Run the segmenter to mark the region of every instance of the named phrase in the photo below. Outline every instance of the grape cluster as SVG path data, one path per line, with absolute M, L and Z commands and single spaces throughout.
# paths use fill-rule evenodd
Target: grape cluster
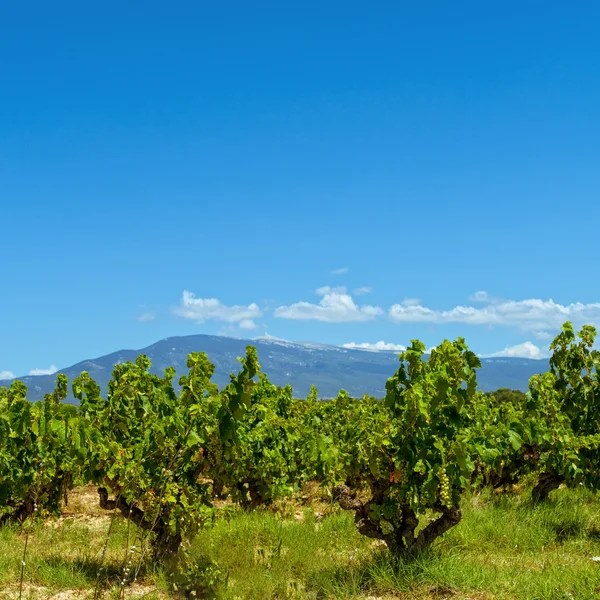
M 221 442 L 217 435 L 214 434 L 209 436 L 207 447 L 208 454 L 210 462 L 213 467 L 217 467 L 221 465 L 223 461 L 223 454 Z
M 450 486 L 449 480 L 446 472 L 445 467 L 441 466 L 438 472 L 439 486 L 439 493 L 440 499 L 442 504 L 449 509 L 452 505 Z

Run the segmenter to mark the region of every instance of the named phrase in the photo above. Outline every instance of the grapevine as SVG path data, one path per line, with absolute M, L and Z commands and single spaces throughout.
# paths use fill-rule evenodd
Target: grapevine
M 387 380 L 385 398 L 352 398 L 343 390 L 331 401 L 320 400 L 314 385 L 306 399 L 295 399 L 291 386 L 275 386 L 261 370 L 255 348 L 249 346 L 238 373 L 231 374 L 229 384 L 220 389 L 212 382 L 215 367 L 204 353 L 191 353 L 177 390 L 173 382 L 176 370 L 167 367 L 162 376 L 150 372 L 151 361 L 142 354 L 133 362 L 115 365 L 105 398 L 96 382 L 85 372 L 71 382 L 78 405 L 67 404 L 68 380 L 59 373 L 54 392 L 33 405 L 27 399 L 27 387 L 19 380 L 0 390 L 0 523 L 25 521 L 37 507 L 45 514 L 58 513 L 72 486 L 90 483 L 97 485 L 101 506 L 117 511 L 141 532 L 128 547 L 121 582 L 137 577 L 150 540 L 155 560 L 174 555 L 215 512 L 213 499 L 226 494 L 245 509 L 288 497 L 310 480 L 322 484 L 345 510 L 353 511 L 359 532 L 384 541 L 394 554 L 416 554 L 461 521 L 461 499 L 468 490 L 514 483 L 530 472 L 539 478 L 532 494 L 539 502 L 560 485 L 580 485 L 594 491 L 600 488 L 600 353 L 594 349 L 595 329 L 585 325 L 577 334 L 567 322 L 551 346 L 550 371 L 531 378 L 527 395 L 500 390 L 497 396 L 482 393 L 476 385 L 480 361 L 461 338 L 443 341 L 427 356 L 424 344 L 416 340 L 400 355 L 397 371 Z

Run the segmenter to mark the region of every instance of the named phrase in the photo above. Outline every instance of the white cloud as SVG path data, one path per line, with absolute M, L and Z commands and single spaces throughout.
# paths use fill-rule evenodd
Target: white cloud
M 353 291 L 354 295 L 361 295 L 371 293 L 373 290 L 373 288 L 368 286 L 362 286 L 364 287 L 359 287 L 354 289 Z
M 145 322 L 154 320 L 156 317 L 156 313 L 154 312 L 144 312 L 136 317 L 138 321 Z
M 6 371 L 0 371 L 0 381 L 15 379 L 16 375 L 12 372 L 8 370 L 4 370 Z
M 347 288 L 344 286 L 338 286 L 332 287 L 328 286 L 319 287 L 315 292 L 317 295 L 322 296 L 333 293 L 338 294 L 344 294 L 347 292 Z
M 183 318 L 189 319 L 201 324 L 208 320 L 212 320 L 235 324 L 236 322 L 241 327 L 245 329 L 250 329 L 255 327 L 254 319 L 262 316 L 262 312 L 257 304 L 253 303 L 247 306 L 242 306 L 238 305 L 228 306 L 224 304 L 219 300 L 214 298 L 195 298 L 194 294 L 188 291 L 184 291 L 180 302 L 180 306 L 174 309 L 175 314 Z
M 330 271 L 330 274 L 337 275 L 341 275 L 346 274 L 349 272 L 349 268 L 347 267 L 344 267 L 336 269 Z
M 391 307 L 389 311 L 389 316 L 392 321 L 399 322 L 436 322 L 436 311 L 417 305 L 410 305 L 406 306 L 404 304 L 396 304 Z
M 274 312 L 275 317 L 280 318 L 302 320 L 314 320 L 328 322 L 356 322 L 372 320 L 385 313 L 380 307 L 365 305 L 358 306 L 349 294 L 334 291 L 330 288 L 320 288 L 317 292 L 326 292 L 318 304 L 301 301 L 288 306 L 280 306 Z
M 379 341 L 375 343 L 357 343 L 353 342 L 342 344 L 342 347 L 350 349 L 356 349 L 372 351 L 388 351 L 403 352 L 407 348 L 400 344 L 387 343 L 383 341 Z
M 518 327 L 523 330 L 535 332 L 542 336 L 546 335 L 548 329 L 558 329 L 566 321 L 572 321 L 576 324 L 589 324 L 600 323 L 600 303 L 583 304 L 575 303 L 564 305 L 556 303 L 552 300 L 528 299 L 520 301 L 500 301 L 488 304 L 479 308 L 471 306 L 457 306 L 449 310 L 437 310 L 419 305 L 394 304 L 389 311 L 389 318 L 396 323 L 415 322 L 422 322 L 442 324 L 447 323 L 460 323 L 474 325 L 497 325 Z
M 540 348 L 531 342 L 528 341 L 517 345 L 507 347 L 503 350 L 489 355 L 482 355 L 485 357 L 516 357 L 534 359 L 548 358 L 548 354 Z
M 35 368 L 29 371 L 28 376 L 32 376 L 51 375 L 57 372 L 57 368 L 55 365 L 51 365 L 48 369 L 43 369 Z

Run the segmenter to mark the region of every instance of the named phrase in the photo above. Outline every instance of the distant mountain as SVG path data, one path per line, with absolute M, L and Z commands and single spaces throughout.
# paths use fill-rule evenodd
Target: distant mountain
M 215 366 L 213 381 L 221 387 L 229 382 L 229 373 L 239 371 L 240 363 L 235 359 L 244 355 L 246 345 L 256 346 L 262 369 L 273 383 L 279 385 L 292 384 L 295 397 L 306 397 L 312 383 L 318 388 L 320 397 L 334 397 L 341 388 L 357 398 L 365 394 L 381 397 L 385 394 L 385 383 L 398 367 L 397 352 L 360 350 L 313 343 L 290 342 L 267 336 L 251 340 L 205 335 L 191 335 L 167 338 L 140 350 L 123 350 L 91 360 L 86 360 L 57 372 L 66 374 L 70 381 L 85 370 L 105 390 L 115 364 L 134 360 L 142 352 L 152 360 L 152 372 L 161 373 L 167 366 L 174 366 L 179 376 L 187 371 L 186 358 L 190 352 L 204 351 Z M 548 361 L 518 358 L 484 358 L 478 374 L 479 387 L 485 391 L 492 391 L 502 387 L 526 391 L 531 375 L 548 370 Z M 17 378 L 28 384 L 30 400 L 38 400 L 53 390 L 56 379 L 55 375 L 28 376 Z M 0 385 L 9 385 L 10 381 L 1 381 Z

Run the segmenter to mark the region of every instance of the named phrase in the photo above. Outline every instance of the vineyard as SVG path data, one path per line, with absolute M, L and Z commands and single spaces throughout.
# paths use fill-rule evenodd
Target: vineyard
M 245 592 L 236 592 L 231 570 L 247 555 L 253 564 L 256 590 L 265 572 L 274 573 L 283 555 L 305 565 L 286 575 L 275 590 L 248 597 L 299 598 L 369 597 L 372 581 L 348 583 L 358 567 L 336 564 L 334 558 L 342 545 L 351 563 L 367 551 L 378 553 L 370 568 L 406 594 L 385 597 L 455 597 L 462 584 L 413 596 L 434 564 L 443 566 L 470 537 L 492 536 L 492 521 L 500 519 L 523 539 L 541 523 L 547 529 L 563 513 L 583 540 L 578 550 L 598 552 L 595 493 L 600 485 L 600 353 L 593 349 L 596 329 L 586 325 L 578 332 L 567 322 L 551 345 L 550 371 L 530 378 L 528 394 L 484 394 L 477 386 L 479 360 L 462 339 L 441 342 L 428 356 L 422 343 L 416 340 L 399 357 L 398 371 L 387 381 L 385 398 L 352 398 L 342 390 L 332 401 L 320 401 L 314 387 L 307 399 L 295 399 L 291 386 L 275 387 L 261 371 L 257 352 L 250 346 L 228 385 L 219 390 L 211 380 L 215 368 L 204 353 L 190 353 L 178 393 L 174 388 L 175 369 L 167 369 L 162 377 L 150 373 L 150 360 L 141 354 L 134 363 L 116 364 L 105 399 L 96 383 L 85 372 L 69 383 L 78 405 L 64 403 L 70 391 L 66 376 L 58 374 L 55 391 L 36 404 L 28 401 L 26 385 L 18 381 L 0 390 L 0 538 L 18 546 L 19 559 L 0 561 L 0 585 L 10 585 L 10 597 L 25 598 L 40 577 L 41 563 L 31 554 L 49 534 L 41 524 L 63 519 L 77 494 L 90 490 L 98 511 L 109 516 L 108 526 L 96 533 L 93 568 L 88 568 L 88 598 L 130 597 L 152 569 L 163 569 L 165 590 L 186 597 L 243 598 Z M 598 565 L 587 555 L 579 579 L 571 580 L 567 566 L 544 593 L 487 596 L 484 579 L 477 582 L 478 598 L 594 598 L 599 592 Z M 321 577 L 320 592 L 301 576 L 308 567 L 296 555 L 301 547 L 318 562 L 334 561 L 336 569 Z M 568 525 L 557 526 L 563 543 L 569 536 Z M 346 588 L 326 587 L 344 579 Z M 417 587 L 402 588 L 401 580 Z

